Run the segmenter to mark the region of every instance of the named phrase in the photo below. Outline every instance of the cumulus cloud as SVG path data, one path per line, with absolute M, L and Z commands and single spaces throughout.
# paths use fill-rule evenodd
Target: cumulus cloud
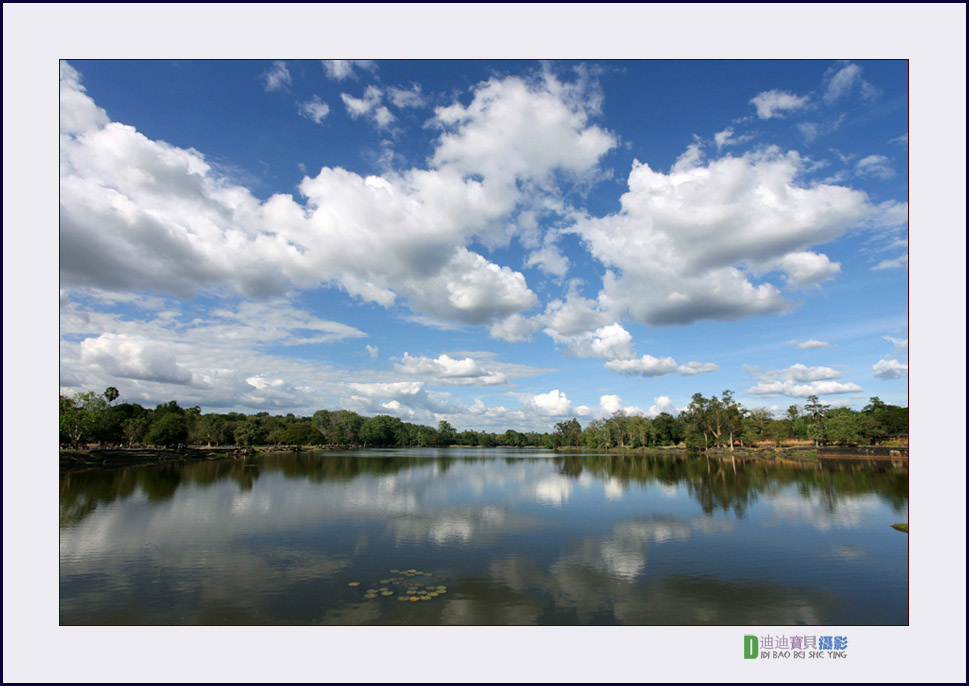
M 678 414 L 677 408 L 673 404 L 671 400 L 668 396 L 659 396 L 652 399 L 654 403 L 645 414 L 650 417 L 656 418 L 655 417 L 662 413 L 666 413 L 675 416 Z
M 493 263 L 464 246 L 505 232 L 508 217 L 557 173 L 580 175 L 593 171 L 602 154 L 615 145 L 614 136 L 589 123 L 590 111 L 573 84 L 564 84 L 551 77 L 528 83 L 517 77 L 480 84 L 470 104 L 440 108 L 434 121 L 441 131 L 431 167 L 366 177 L 338 168 L 324 168 L 300 183 L 301 202 L 284 193 L 260 202 L 249 190 L 220 176 L 199 152 L 148 139 L 132 127 L 110 121 L 84 92 L 78 73 L 65 64 L 62 74 L 61 203 L 62 276 L 66 285 L 115 290 L 161 291 L 184 297 L 229 286 L 250 297 L 268 297 L 323 285 L 337 285 L 353 296 L 389 307 L 401 304 L 426 317 L 459 324 L 496 325 L 496 336 L 522 336 L 527 328 L 513 316 L 532 308 L 539 302 L 520 272 Z M 371 102 L 350 102 L 362 114 L 374 111 L 378 91 L 368 91 Z
M 571 287 L 565 300 L 553 299 L 547 305 L 543 314 L 535 317 L 536 323 L 545 327 L 545 332 L 559 343 L 568 344 L 569 337 L 589 334 L 594 329 L 605 326 L 611 321 L 608 314 L 600 310 L 594 300 L 582 297 Z
M 385 414 L 389 411 L 395 415 L 404 418 L 416 419 L 424 416 L 428 413 L 435 415 L 449 414 L 460 409 L 450 402 L 450 395 L 443 393 L 433 393 L 426 390 L 423 382 L 390 382 L 360 383 L 352 382 L 344 384 L 348 394 L 341 398 L 344 407 L 366 414 Z
M 513 314 L 504 319 L 495 323 L 489 328 L 489 335 L 494 338 L 510 342 L 522 342 L 530 340 L 531 334 L 535 332 L 539 327 L 538 323 L 532 320 L 526 318 L 520 314 Z
M 453 358 L 445 354 L 433 359 L 426 357 L 414 357 L 405 352 L 403 357 L 395 366 L 397 370 L 404 373 L 423 377 L 431 382 L 449 385 L 488 385 L 505 384 L 508 380 L 504 374 L 482 368 L 477 361 L 469 357 L 458 359 Z
M 622 406 L 621 396 L 616 395 L 604 395 L 600 397 L 600 407 L 608 413 L 613 414 L 620 410 Z
M 299 104 L 299 114 L 304 117 L 320 125 L 329 113 L 330 109 L 328 104 L 322 101 L 318 95 L 314 95 L 312 99 Z
M 365 348 L 368 354 L 372 360 L 377 360 L 379 353 L 379 346 L 374 346 L 367 344 Z
M 376 64 L 371 60 L 321 60 L 326 74 L 330 78 L 336 80 L 343 80 L 350 77 L 356 78 L 355 68 L 358 68 L 372 71 L 376 68 Z
M 271 68 L 263 74 L 263 78 L 266 91 L 272 91 L 284 89 L 292 83 L 292 78 L 284 61 L 274 61 Z
M 436 109 L 435 121 L 443 130 L 432 160 L 434 166 L 454 168 L 463 174 L 482 174 L 496 194 L 511 193 L 517 181 L 527 178 L 540 185 L 550 181 L 553 171 L 582 175 L 593 169 L 602 156 L 618 144 L 615 136 L 590 122 L 590 102 L 582 85 L 564 83 L 545 73 L 543 80 L 530 83 L 519 77 L 493 78 L 477 88 L 471 102 L 466 106 L 458 102 Z
M 756 107 L 758 118 L 767 119 L 778 117 L 783 117 L 785 113 L 802 109 L 808 105 L 810 100 L 809 96 L 799 96 L 779 90 L 771 90 L 760 93 L 749 101 Z
M 572 404 L 565 394 L 556 389 L 543 394 L 529 395 L 521 395 L 520 399 L 524 407 L 542 416 L 551 417 L 560 417 L 573 414 Z
M 117 378 L 153 381 L 182 385 L 191 383 L 192 377 L 190 372 L 179 366 L 172 352 L 168 347 L 148 339 L 131 335 L 106 333 L 94 338 L 88 338 L 81 342 L 81 364 L 98 366 L 105 372 Z
M 307 344 L 326 344 L 367 335 L 353 327 L 321 319 L 291 304 L 277 301 L 197 306 L 184 310 L 179 302 L 155 297 L 120 298 L 127 306 L 123 315 L 104 310 L 119 300 L 114 293 L 68 292 L 60 307 L 62 392 L 67 394 L 115 384 L 126 400 L 150 406 L 176 398 L 184 405 L 200 404 L 211 410 L 232 409 L 316 411 L 321 403 L 337 404 L 329 391 L 352 373 L 315 362 L 307 362 L 265 352 L 269 348 Z
M 746 390 L 752 395 L 767 396 L 783 395 L 791 397 L 807 397 L 811 395 L 824 395 L 857 392 L 863 391 L 863 388 L 852 382 L 844 383 L 833 381 L 816 381 L 804 384 L 799 384 L 790 380 L 763 382 Z
M 889 380 L 901 378 L 908 375 L 908 370 L 907 364 L 902 364 L 896 359 L 885 358 L 877 362 L 873 367 L 874 376 L 883 380 Z
M 561 278 L 567 274 L 569 267 L 569 259 L 553 244 L 546 244 L 541 249 L 533 251 L 529 254 L 526 260 L 525 265 L 529 267 L 537 267 L 547 274 Z
M 633 355 L 632 337 L 626 329 L 617 323 L 598 328 L 593 331 L 571 336 L 562 336 L 550 329 L 553 339 L 558 343 L 566 345 L 567 353 L 576 357 L 595 358 L 606 360 L 612 360 L 618 358 L 626 359 Z
M 782 153 L 773 147 L 737 157 L 728 156 L 703 164 L 699 158 L 678 162 L 667 175 L 636 161 L 627 181 L 629 189 L 621 198 L 622 211 L 605 217 L 581 219 L 570 229 L 582 237 L 592 254 L 608 267 L 599 296 L 600 306 L 617 320 L 628 314 L 641 323 L 653 325 L 686 324 L 702 319 L 735 320 L 750 316 L 789 311 L 792 305 L 772 282 L 756 284 L 751 276 L 777 270 L 789 286 L 802 288 L 833 276 L 841 266 L 805 248 L 837 238 L 874 211 L 863 192 L 827 184 L 800 185 L 797 180 L 806 163 L 796 152 Z
M 672 357 L 658 358 L 645 354 L 638 358 L 618 359 L 609 360 L 604 366 L 611 371 L 624 374 L 652 377 L 676 373 L 687 376 L 711 372 L 718 370 L 718 366 L 713 363 L 690 362 L 685 364 L 678 364 Z
M 784 370 L 772 370 L 764 372 L 756 372 L 760 383 L 746 390 L 752 395 L 765 396 L 785 395 L 791 397 L 807 397 L 811 395 L 828 395 L 863 391 L 863 388 L 852 382 L 833 381 L 842 377 L 843 373 L 830 367 L 818 366 L 811 367 L 798 363 Z

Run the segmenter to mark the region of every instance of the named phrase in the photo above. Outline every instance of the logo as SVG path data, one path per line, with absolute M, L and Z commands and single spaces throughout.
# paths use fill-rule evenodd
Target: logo
M 744 635 L 744 659 L 756 659 L 758 656 L 759 647 L 758 638 L 752 635 Z
M 834 660 L 847 658 L 848 636 L 789 635 L 785 636 L 771 635 L 763 636 L 745 635 L 743 659 L 809 659 L 816 660 L 823 659 Z

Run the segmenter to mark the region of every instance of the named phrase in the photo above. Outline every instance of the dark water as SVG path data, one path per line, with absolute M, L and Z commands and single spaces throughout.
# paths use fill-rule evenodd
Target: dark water
M 908 469 L 870 463 L 794 466 L 652 456 L 564 456 L 538 451 L 448 449 L 261 456 L 250 460 L 173 464 L 68 473 L 61 476 L 60 612 L 61 624 L 553 624 L 846 625 L 850 624 L 908 624 L 908 536 L 889 527 L 908 520 Z

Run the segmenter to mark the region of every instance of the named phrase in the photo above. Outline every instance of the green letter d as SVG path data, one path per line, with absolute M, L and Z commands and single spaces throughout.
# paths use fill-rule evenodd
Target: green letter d
M 757 636 L 749 635 L 745 635 L 744 640 L 744 659 L 754 659 L 758 657 L 759 644 Z

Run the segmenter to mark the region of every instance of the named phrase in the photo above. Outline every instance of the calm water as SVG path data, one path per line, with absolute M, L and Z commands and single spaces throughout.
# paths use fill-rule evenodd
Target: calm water
M 889 527 L 908 520 L 908 469 L 864 463 L 802 467 L 656 456 L 564 456 L 538 451 L 449 449 L 380 451 L 262 456 L 250 460 L 174 464 L 67 473 L 61 476 L 60 599 L 61 624 L 589 624 L 738 624 L 743 625 L 908 624 L 908 536 Z

